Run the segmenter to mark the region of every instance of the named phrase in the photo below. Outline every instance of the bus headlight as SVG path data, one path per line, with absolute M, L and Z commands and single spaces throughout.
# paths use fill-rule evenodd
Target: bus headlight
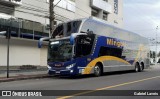
M 74 67 L 75 63 L 73 64 L 72 64 L 66 67 L 66 69 L 70 69 Z
M 50 68 L 52 67 L 48 66 L 47 65 L 48 69 L 52 69 Z

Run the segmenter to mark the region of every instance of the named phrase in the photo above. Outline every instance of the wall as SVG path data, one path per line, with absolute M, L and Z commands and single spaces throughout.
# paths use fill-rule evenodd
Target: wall
M 22 5 L 18 7 L 15 8 L 14 16 L 20 18 L 33 21 L 42 23 L 43 24 L 48 24 L 49 22 L 48 18 L 44 18 L 48 16 L 49 16 L 49 4 L 45 1 L 47 0 L 23 0 Z
M 22 5 L 18 7 L 15 8 L 14 16 L 20 18 L 33 21 L 42 23 L 43 24 L 49 24 L 49 1 L 47 0 L 23 0 Z M 72 6 L 73 6 L 72 3 L 67 3 L 70 1 L 64 0 L 60 1 L 59 3 L 55 8 L 54 6 L 55 16 L 57 20 L 58 21 L 65 22 L 63 21 L 71 20 L 75 19 L 75 12 L 58 6 L 64 3 L 64 2 L 71 5 Z M 56 3 L 58 3 L 56 2 L 60 0 L 56 0 L 55 4 Z
M 46 66 L 47 64 L 47 49 L 46 47 L 41 49 L 40 50 L 37 46 L 37 41 L 26 40 L 18 39 L 11 39 L 10 44 L 10 65 L 12 66 L 29 65 L 37 65 Z M 6 66 L 7 60 L 7 40 L 4 38 L 0 37 L 0 66 Z
M 87 17 L 91 16 L 91 9 L 90 4 L 90 0 L 77 0 L 75 1 L 76 5 L 76 9 L 75 16 L 76 19 L 81 18 Z
M 116 14 L 114 13 L 114 0 L 108 0 L 108 3 L 112 5 L 112 13 L 108 15 L 108 21 L 110 23 L 113 25 L 121 28 L 123 28 L 123 0 L 118 0 L 118 14 Z M 117 23 L 113 22 L 116 21 Z M 117 24 L 117 23 L 119 23 Z

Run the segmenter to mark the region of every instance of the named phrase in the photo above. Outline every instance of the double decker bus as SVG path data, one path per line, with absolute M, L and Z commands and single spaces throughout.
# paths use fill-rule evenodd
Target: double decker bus
M 42 45 L 42 41 L 47 40 L 49 41 L 48 48 L 48 60 L 47 58 L 48 66 L 48 72 L 51 76 L 51 74 L 56 75 L 67 75 L 71 76 L 87 74 L 94 74 L 95 76 L 99 76 L 103 74 L 105 72 L 120 71 L 129 70 L 135 70 L 136 72 L 140 72 L 144 70 L 146 68 L 150 66 L 149 54 L 150 50 L 149 46 L 148 39 L 145 38 L 137 34 L 118 28 L 110 25 L 100 20 L 92 18 L 86 18 L 84 19 L 80 19 L 71 21 L 64 23 L 59 24 L 55 29 L 51 38 L 43 38 L 39 40 L 39 47 L 43 46 Z

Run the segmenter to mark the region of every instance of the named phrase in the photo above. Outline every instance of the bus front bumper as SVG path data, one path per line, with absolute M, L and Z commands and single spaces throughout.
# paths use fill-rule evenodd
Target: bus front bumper
M 48 72 L 49 75 L 73 75 L 74 71 L 72 70 L 53 70 L 49 69 Z

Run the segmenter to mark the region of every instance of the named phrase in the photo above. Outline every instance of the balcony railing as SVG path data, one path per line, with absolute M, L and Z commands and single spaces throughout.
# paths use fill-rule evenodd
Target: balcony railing
M 14 6 L 18 6 L 22 5 L 22 0 L 0 0 L 0 3 L 2 3 Z

